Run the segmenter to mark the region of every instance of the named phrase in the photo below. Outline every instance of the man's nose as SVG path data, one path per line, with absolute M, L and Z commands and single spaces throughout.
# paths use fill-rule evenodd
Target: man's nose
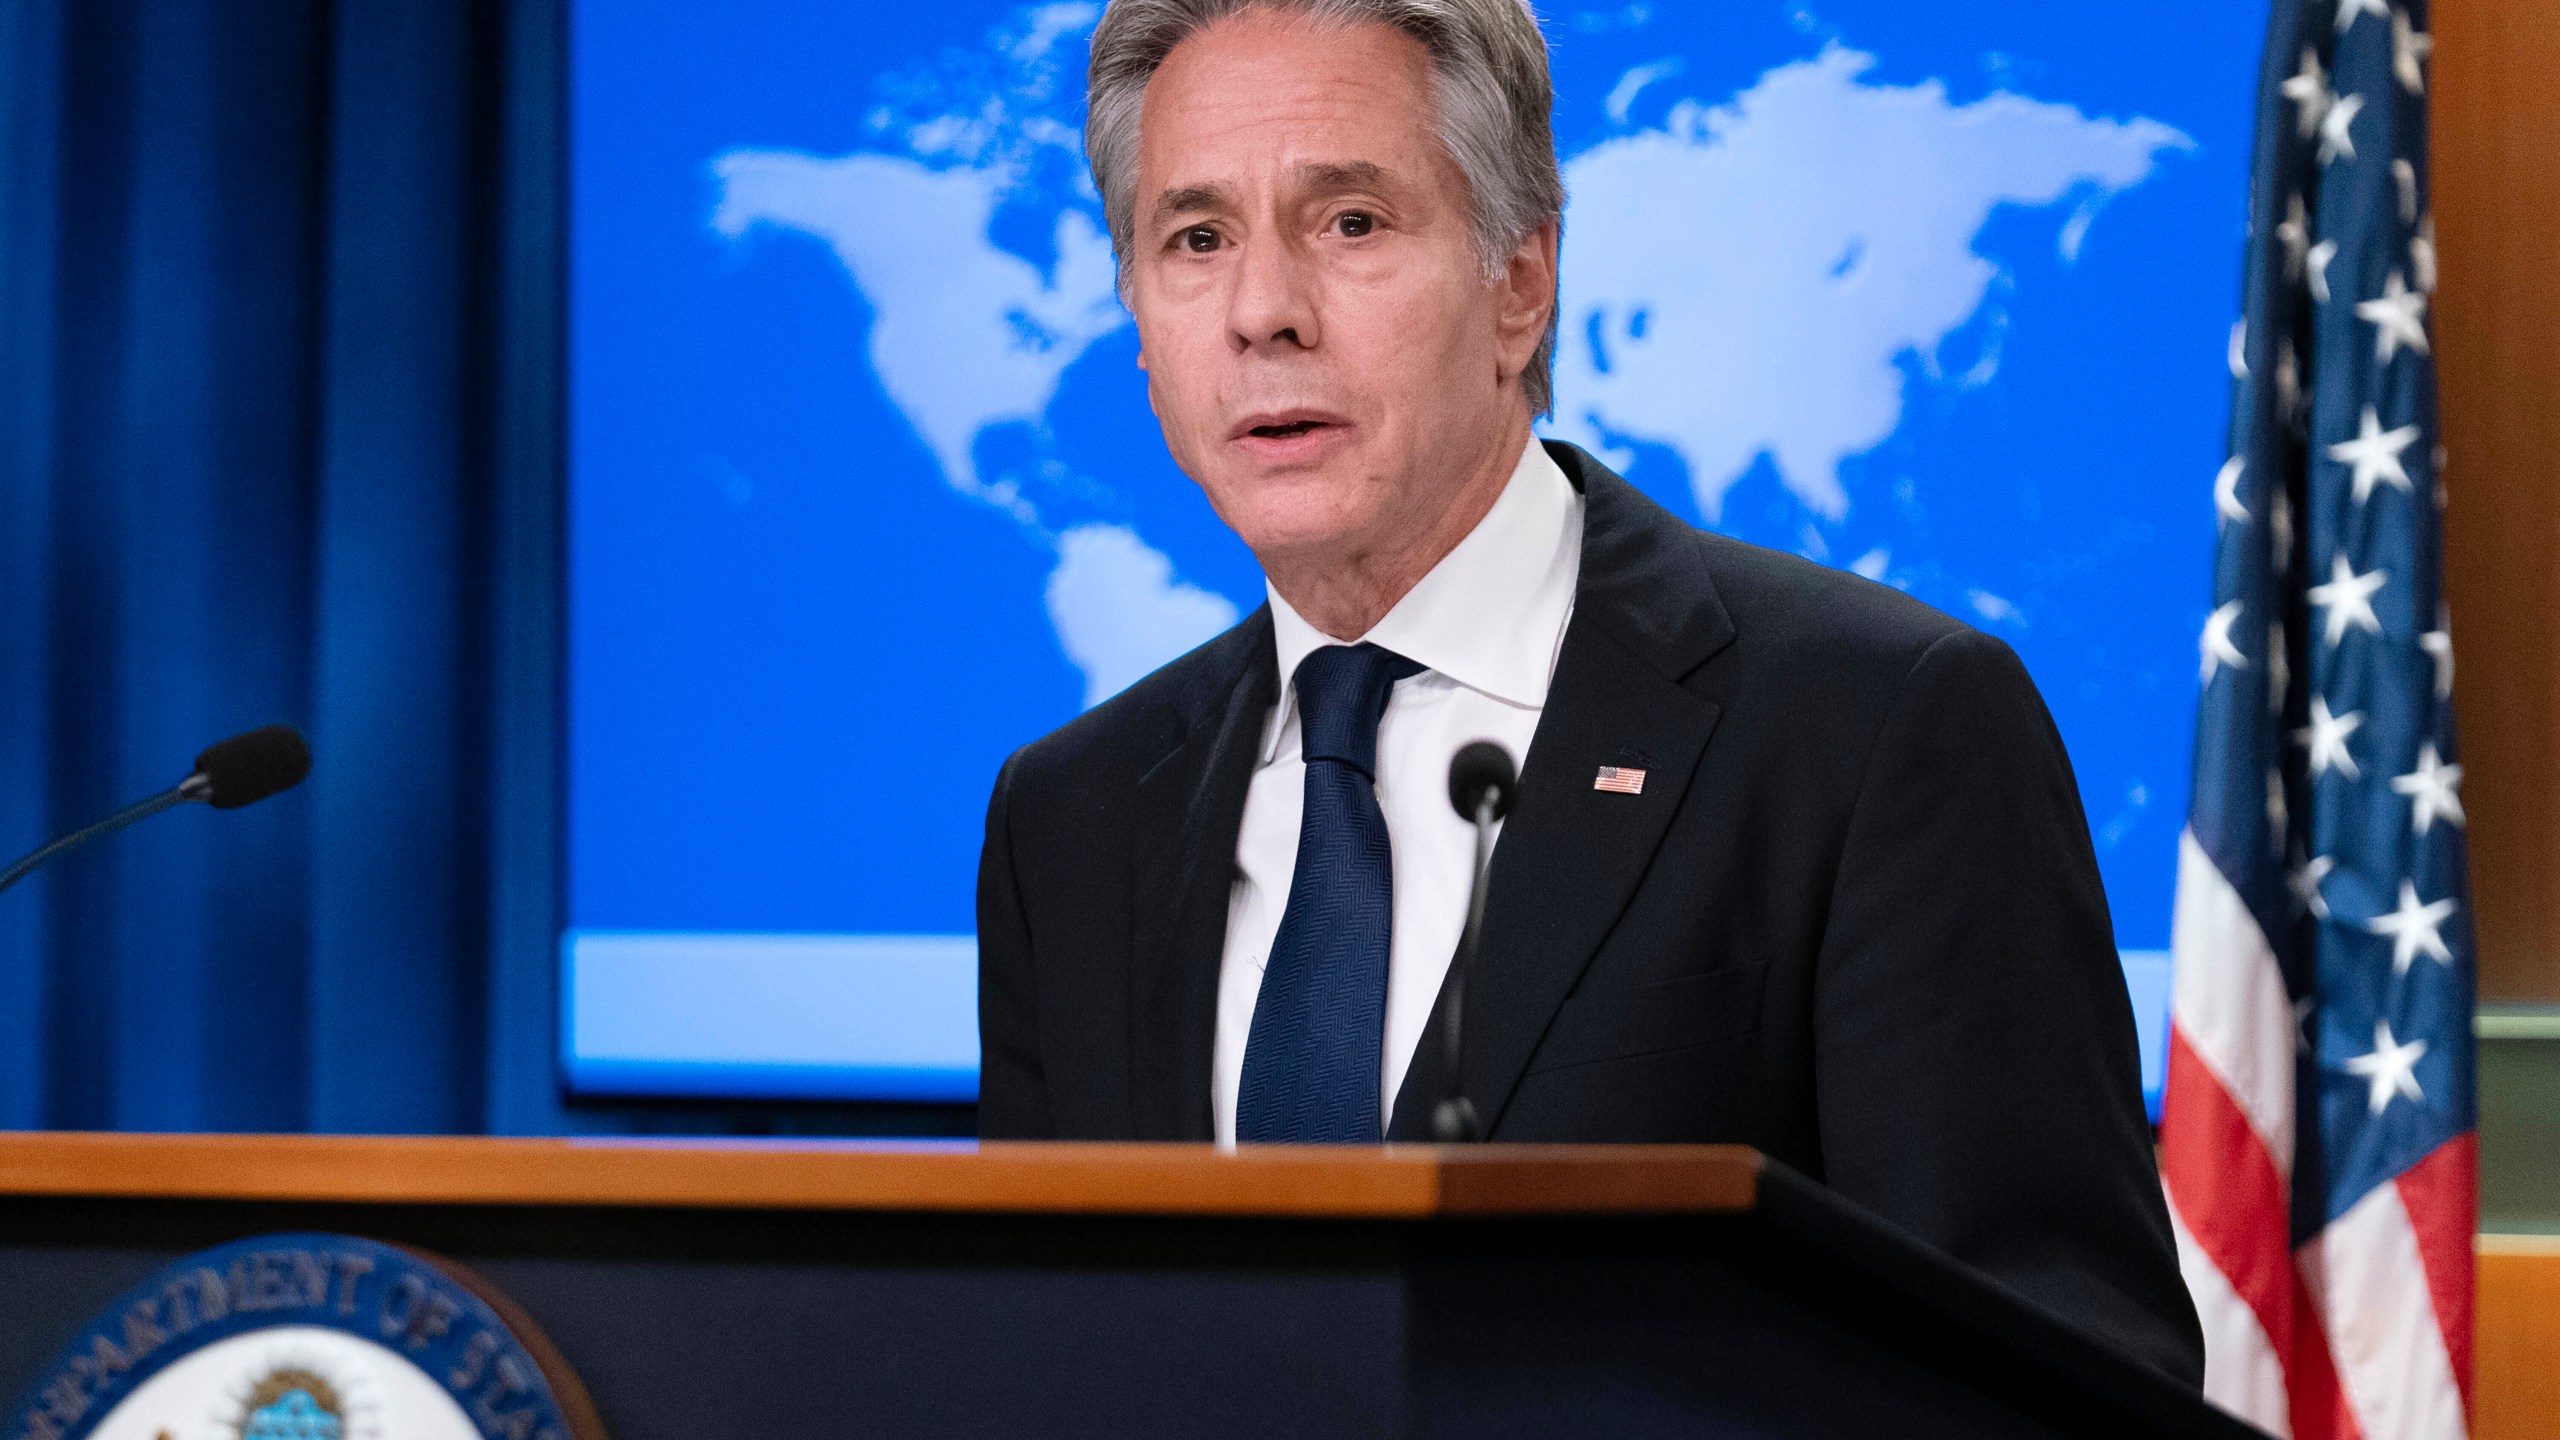
M 1313 349 L 1320 341 L 1319 307 L 1311 258 L 1286 240 L 1271 235 L 1246 242 L 1238 267 L 1230 305 L 1231 340 L 1240 354 L 1266 345 Z

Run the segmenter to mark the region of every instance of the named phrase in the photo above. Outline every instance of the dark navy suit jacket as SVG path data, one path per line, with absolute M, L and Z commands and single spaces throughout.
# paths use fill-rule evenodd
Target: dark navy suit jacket
M 2191 1383 L 2201 1377 L 2201 1335 L 2179 1275 L 2139 1090 L 2135 1031 L 2084 817 L 2066 753 L 2032 682 L 2008 647 L 1889 588 L 1688 527 L 1578 448 L 1548 447 L 1588 502 L 1576 607 L 1491 873 L 1483 951 L 1464 1003 L 1463 1086 L 1495 1142 L 1732 1142 L 1753 1145 L 2047 1307 Z M 979 879 L 983 1137 L 1208 1141 L 1215 1000 L 1242 807 L 1278 677 L 1266 609 L 1009 759 L 996 783 Z M 1434 1017 L 1391 1114 L 1389 1138 L 1422 1140 L 1447 1072 Z M 1640 796 L 1594 791 L 1601 765 L 1645 768 Z

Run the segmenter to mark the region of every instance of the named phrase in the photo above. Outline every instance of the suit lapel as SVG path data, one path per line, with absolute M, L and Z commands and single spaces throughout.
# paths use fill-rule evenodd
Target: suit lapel
M 1550 451 L 1585 495 L 1585 540 L 1575 611 L 1491 869 L 1482 950 L 1465 999 L 1464 1087 L 1491 1132 L 1546 1028 L 1638 887 L 1690 785 L 1721 710 L 1678 683 L 1734 638 L 1695 532 L 1576 448 L 1551 444 Z M 1435 1020 L 1410 1068 L 1389 1129 L 1391 1139 L 1424 1139 L 1446 1068 Z M 1647 772 L 1640 795 L 1594 790 L 1600 766 L 1634 766 Z
M 1210 1083 L 1218 988 L 1238 832 L 1267 713 L 1276 696 L 1276 659 L 1268 610 L 1246 622 L 1253 628 L 1242 667 L 1192 722 L 1183 740 L 1139 780 L 1134 806 L 1131 1031 L 1132 1123 L 1137 1139 L 1211 1140 Z

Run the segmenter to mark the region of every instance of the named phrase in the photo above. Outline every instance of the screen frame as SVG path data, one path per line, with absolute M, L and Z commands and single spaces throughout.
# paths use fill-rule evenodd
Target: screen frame
M 578 0 L 508 0 L 508 61 L 499 348 L 504 363 L 496 425 L 502 524 L 498 538 L 501 630 L 492 691 L 499 779 L 492 820 L 491 1128 L 504 1133 L 677 1129 L 744 1134 L 806 1126 L 809 1133 L 964 1134 L 974 1130 L 975 1105 L 968 1102 L 795 1100 L 579 1089 L 572 1085 L 564 929 L 567 913 L 567 746 L 570 257 L 573 144 L 573 28 Z M 2137 955 L 2152 991 L 2168 990 L 2166 950 L 2119 951 L 2131 985 Z M 2158 1014 L 2165 1030 L 2165 1005 L 2138 1005 L 2137 1014 Z

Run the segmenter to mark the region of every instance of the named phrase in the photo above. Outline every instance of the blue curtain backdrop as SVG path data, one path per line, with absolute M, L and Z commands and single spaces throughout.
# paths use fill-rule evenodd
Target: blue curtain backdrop
M 236 814 L 187 807 L 66 860 L 0 899 L 0 1126 L 101 1128 L 450 1131 L 562 1129 L 552 1084 L 548 734 L 549 362 L 552 18 L 545 7 L 488 0 L 0 0 L 0 852 L 17 853 L 175 781 L 209 740 L 279 719 L 308 732 L 318 763 L 304 790 Z

